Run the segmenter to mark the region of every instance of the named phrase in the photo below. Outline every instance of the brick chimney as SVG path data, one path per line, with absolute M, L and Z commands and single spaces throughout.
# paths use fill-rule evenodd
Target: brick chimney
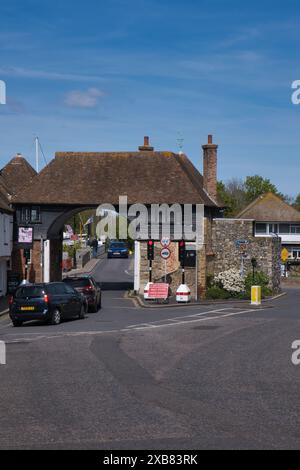
M 149 138 L 150 137 L 146 136 L 144 138 L 144 144 L 143 146 L 139 146 L 139 151 L 154 151 L 154 147 L 150 146 L 149 142 Z
M 213 135 L 208 135 L 208 143 L 202 146 L 203 150 L 203 176 L 204 188 L 211 198 L 215 201 L 217 200 L 217 153 L 218 145 L 213 144 Z

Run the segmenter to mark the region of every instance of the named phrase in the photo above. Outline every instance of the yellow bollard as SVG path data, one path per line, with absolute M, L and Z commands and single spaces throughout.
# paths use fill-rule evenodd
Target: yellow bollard
M 255 306 L 261 305 L 261 286 L 252 286 L 251 289 L 251 305 L 257 305 Z

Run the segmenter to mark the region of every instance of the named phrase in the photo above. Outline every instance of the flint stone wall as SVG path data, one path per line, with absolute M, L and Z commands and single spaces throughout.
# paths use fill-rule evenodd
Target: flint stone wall
M 269 285 L 275 293 L 280 291 L 281 273 L 280 265 L 281 265 L 280 257 L 281 253 L 281 239 L 276 237 L 254 237 L 254 221 L 250 220 L 226 219 L 214 219 L 212 226 L 212 246 L 213 258 L 210 270 L 212 274 L 217 274 L 230 268 L 241 269 L 241 252 L 236 245 L 236 240 L 247 240 L 249 243 L 246 250 L 246 256 L 244 260 L 244 267 L 245 273 L 252 272 L 251 258 L 257 259 L 257 270 L 261 271 L 268 275 L 270 281 Z

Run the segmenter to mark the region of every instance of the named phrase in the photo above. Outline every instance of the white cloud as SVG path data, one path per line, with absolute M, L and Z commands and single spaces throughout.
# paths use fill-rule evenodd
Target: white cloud
M 55 80 L 60 81 L 60 80 L 84 82 L 85 81 L 97 81 L 101 80 L 101 77 L 86 75 L 80 75 L 67 73 L 53 72 L 46 71 L 42 70 L 28 69 L 20 67 L 0 67 L 0 72 L 1 76 L 6 77 L 29 78 L 36 79 Z
M 100 98 L 104 96 L 104 92 L 96 88 L 89 88 L 87 91 L 74 90 L 68 93 L 65 97 L 64 103 L 69 107 L 90 108 L 95 108 L 98 104 Z

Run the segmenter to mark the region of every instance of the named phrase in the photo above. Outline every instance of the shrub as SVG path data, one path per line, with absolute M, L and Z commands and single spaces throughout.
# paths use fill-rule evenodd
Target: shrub
M 76 251 L 81 248 L 81 246 L 80 242 L 76 242 L 72 245 L 63 244 L 63 251 L 68 253 L 69 258 L 73 258 L 74 254 L 74 250 L 76 254 Z
M 219 286 L 214 285 L 216 286 L 209 287 L 207 290 L 206 297 L 209 299 L 229 299 L 231 296 L 232 295 L 221 287 Z
M 251 286 L 256 285 L 261 287 L 262 298 L 268 296 L 272 294 L 272 290 L 269 287 L 269 280 L 268 276 L 264 273 L 260 271 L 256 271 L 254 275 L 251 273 L 248 274 L 245 279 L 245 292 L 248 298 L 250 298 L 251 294 Z
M 240 293 L 244 292 L 245 288 L 245 281 L 238 270 L 234 269 L 229 269 L 229 270 L 221 272 L 214 277 L 214 284 L 224 289 L 232 295 L 240 294 Z

